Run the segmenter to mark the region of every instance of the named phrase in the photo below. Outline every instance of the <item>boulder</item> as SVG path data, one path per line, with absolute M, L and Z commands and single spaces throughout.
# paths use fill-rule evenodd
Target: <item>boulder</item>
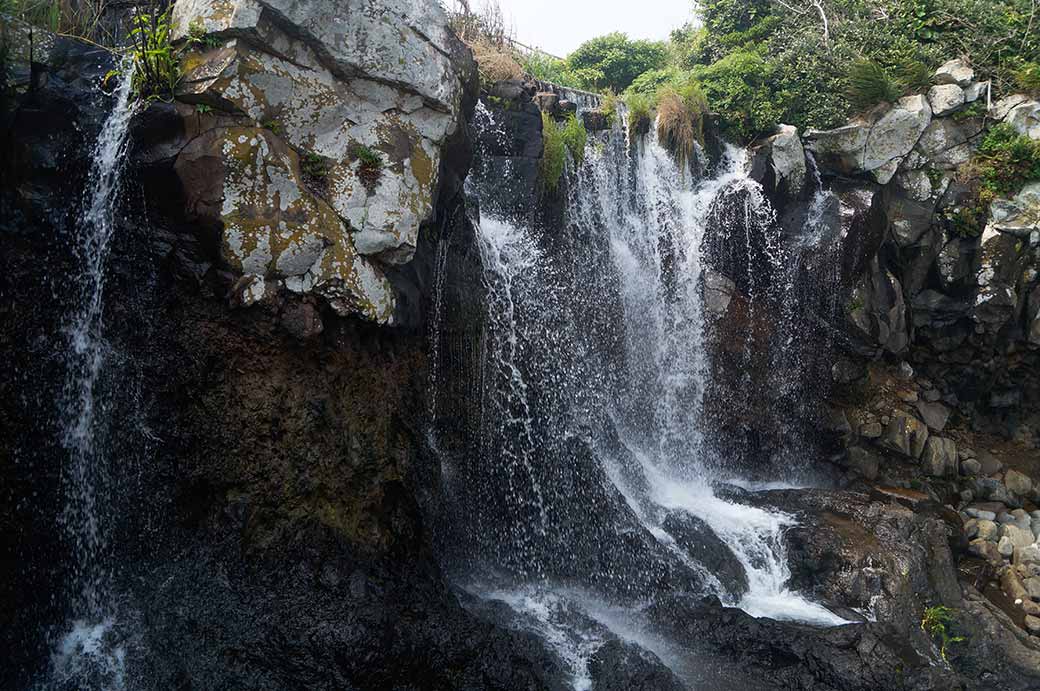
M 941 85 L 952 84 L 956 84 L 962 87 L 968 86 L 974 78 L 974 71 L 968 62 L 962 58 L 957 58 L 946 62 L 935 72 L 933 79 L 935 83 Z
M 947 293 L 951 293 L 968 284 L 969 280 L 974 278 L 973 268 L 976 246 L 974 239 L 957 237 L 947 234 L 945 243 L 940 250 L 935 263 L 941 289 Z
M 956 446 L 954 440 L 934 436 L 930 436 L 927 440 L 921 459 L 922 469 L 925 474 L 933 477 L 956 476 L 957 472 Z
M 1009 559 L 1012 557 L 1014 550 L 1014 544 L 1010 537 L 1002 536 L 997 543 L 997 550 L 1001 555 L 1003 557 Z
M 1016 547 L 1013 558 L 1014 565 L 1027 564 L 1040 564 L 1040 545 L 1035 543 L 1021 547 Z
M 963 89 L 956 84 L 942 84 L 931 87 L 927 93 L 927 99 L 935 117 L 945 116 L 953 112 L 962 106 L 965 102 L 965 94 Z
M 998 549 L 997 545 L 992 542 L 981 539 L 970 540 L 968 547 L 968 553 L 982 559 L 995 568 L 1003 566 L 1004 560 Z
M 1025 547 L 1033 544 L 1035 540 L 1031 530 L 1022 528 L 1011 523 L 1000 525 L 1000 533 L 1001 539 L 1008 539 L 1014 547 Z
M 1033 233 L 1040 233 L 1040 182 L 1034 182 L 1026 185 L 1012 199 L 997 199 L 990 206 L 990 224 L 992 228 L 1000 232 L 1012 235 L 1023 240 L 1028 240 Z
M 559 103 L 559 97 L 556 93 L 550 92 L 538 92 L 533 96 L 532 100 L 541 111 L 550 115 L 555 115 L 560 112 Z
M 636 643 L 614 639 L 600 646 L 588 661 L 588 674 L 596 691 L 686 691 L 687 688 L 673 672 L 653 653 L 640 647 Z
M 969 477 L 977 475 L 981 469 L 981 465 L 978 460 L 969 458 L 960 463 L 961 474 Z
M 921 416 L 922 420 L 927 424 L 930 429 L 936 432 L 941 432 L 945 427 L 949 417 L 950 413 L 949 409 L 941 403 L 937 402 L 931 403 L 923 401 L 916 401 L 915 406 Z
M 971 103 L 976 101 L 980 98 L 987 95 L 990 89 L 990 84 L 989 80 L 984 82 L 972 82 L 964 88 L 965 103 Z
M 250 305 L 265 295 L 270 279 L 282 281 L 291 292 L 320 294 L 341 314 L 356 314 L 383 325 L 392 321 L 395 304 L 394 292 L 379 267 L 357 253 L 353 237 L 338 215 L 324 201 L 310 192 L 304 183 L 297 154 L 269 130 L 255 127 L 217 127 L 194 137 L 177 157 L 174 166 L 183 186 L 190 218 L 221 229 L 221 256 L 229 268 L 242 275 L 260 277 L 269 281 L 250 281 L 248 290 L 242 291 L 242 305 Z
M 328 160 L 323 196 L 335 213 L 349 222 L 356 251 L 394 264 L 407 263 L 415 252 L 420 225 L 432 217 L 438 188 L 441 157 L 450 136 L 461 126 L 463 87 L 454 62 L 464 50 L 450 31 L 446 14 L 439 4 L 388 0 L 375 13 L 359 0 L 342 3 L 325 0 L 303 3 L 286 0 L 181 0 L 174 5 L 172 20 L 173 39 L 186 39 L 192 26 L 200 26 L 212 37 L 222 40 L 222 47 L 188 55 L 179 98 L 242 114 L 265 126 L 297 150 Z
M 1008 490 L 1019 497 L 1029 497 L 1033 489 L 1033 482 L 1028 476 L 1016 470 L 1012 469 L 1007 471 L 1004 478 L 1004 483 Z
M 977 539 L 984 540 L 988 542 L 995 543 L 999 540 L 999 527 L 994 521 L 981 518 L 977 520 L 977 530 L 976 535 Z
M 879 441 L 882 446 L 910 458 L 918 459 L 922 455 L 928 439 L 928 431 L 926 426 L 916 418 L 906 413 L 898 411 L 893 416 Z M 954 460 L 956 457 L 956 453 L 954 448 Z
M 1011 107 L 1002 121 L 1012 126 L 1020 134 L 1025 135 L 1034 140 L 1040 139 L 1040 102 L 1033 100 L 1029 100 Z
M 807 171 L 806 157 L 797 128 L 782 124 L 778 128 L 778 132 L 755 146 L 752 152 L 751 175 L 764 184 L 769 191 L 788 199 L 796 197 L 801 193 L 805 186 Z
M 1011 234 L 999 232 L 991 222 L 983 232 L 977 261 L 976 278 L 977 285 L 972 314 L 974 320 L 989 330 L 996 331 L 1013 317 L 1018 302 L 1017 285 L 1021 274 L 1022 264 L 1026 256 L 1025 245 L 1020 239 Z
M 662 523 L 662 527 L 675 541 L 676 546 L 715 575 L 729 596 L 738 598 L 747 592 L 749 586 L 746 572 L 742 564 L 733 552 L 702 519 L 683 511 L 670 511 Z
M 902 160 L 913 148 L 931 121 L 932 115 L 931 109 L 925 96 L 917 95 L 900 98 L 890 109 L 873 113 L 869 117 L 836 129 L 823 131 L 814 130 L 807 133 L 810 148 L 821 167 L 845 174 L 868 173 L 880 184 L 887 184 L 897 171 Z
M 989 109 L 988 116 L 995 121 L 1003 121 L 1013 109 L 1020 105 L 1030 102 L 1029 97 L 1021 94 L 1014 94 L 1003 98 L 993 103 Z
M 1040 618 L 1032 615 L 1027 615 L 1024 617 L 1023 624 L 1024 628 L 1030 633 L 1034 635 L 1040 634 Z
M 974 153 L 979 135 L 984 130 L 984 120 L 980 117 L 961 120 L 953 118 L 936 118 L 923 131 L 914 151 L 932 168 L 953 169 L 969 161 Z

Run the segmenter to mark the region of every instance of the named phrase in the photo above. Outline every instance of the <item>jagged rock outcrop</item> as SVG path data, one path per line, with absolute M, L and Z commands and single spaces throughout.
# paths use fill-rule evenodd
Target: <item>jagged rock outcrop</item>
M 173 6 L 173 38 L 193 42 L 177 97 L 236 117 L 233 133 L 207 134 L 207 143 L 194 143 L 181 153 L 176 168 L 189 197 L 222 202 L 208 205 L 195 219 L 216 225 L 223 234 L 224 259 L 235 272 L 276 283 L 293 292 L 319 294 L 341 314 L 358 314 L 378 323 L 391 323 L 395 305 L 394 293 L 382 267 L 407 263 L 414 257 L 421 225 L 432 220 L 447 146 L 462 124 L 463 80 L 456 65 L 468 59 L 462 46 L 448 31 L 446 16 L 438 5 L 390 2 L 308 3 L 182 0 Z M 242 181 L 258 179 L 250 164 L 263 165 L 268 182 L 243 188 Z M 209 175 L 199 175 L 196 162 L 201 155 L 209 161 Z

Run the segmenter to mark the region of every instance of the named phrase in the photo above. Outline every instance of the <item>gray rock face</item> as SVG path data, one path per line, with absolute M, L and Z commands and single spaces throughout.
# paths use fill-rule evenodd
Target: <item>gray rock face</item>
M 860 447 L 855 446 L 848 449 L 847 466 L 859 473 L 868 480 L 873 480 L 878 476 L 879 462 L 877 456 L 867 450 Z
M 998 199 L 992 203 L 990 211 L 990 223 L 994 229 L 1000 232 L 1010 234 L 1021 239 L 1029 239 L 1032 234 L 1040 232 L 1040 182 L 1034 182 L 1024 186 L 1020 192 L 1010 199 Z
M 771 162 L 781 191 L 790 196 L 794 196 L 801 192 L 804 186 L 807 169 L 805 154 L 797 128 L 789 125 L 779 125 L 779 133 L 769 138 L 771 149 Z
M 734 282 L 723 274 L 706 268 L 703 273 L 703 285 L 705 309 L 711 314 L 720 315 L 725 313 L 731 301 L 736 290 L 736 286 Z
M 929 436 L 927 428 L 924 424 L 911 415 L 901 412 L 897 412 L 886 427 L 882 436 L 879 441 L 882 446 L 908 457 L 916 459 L 920 458 L 925 448 Z M 954 447 L 953 453 L 956 460 L 956 452 Z
M 1000 531 L 1001 539 L 1005 538 L 1011 542 L 1014 547 L 1025 547 L 1034 543 L 1034 537 L 1031 531 L 1012 524 L 1006 524 L 1001 526 Z
M 269 131 L 252 139 L 281 139 L 295 149 L 324 162 L 322 196 L 332 213 L 349 222 L 349 233 L 333 237 L 311 232 L 294 243 L 315 249 L 331 241 L 340 257 L 324 257 L 326 273 L 315 261 L 314 270 L 295 273 L 300 288 L 323 281 L 349 283 L 330 266 L 337 262 L 368 274 L 368 284 L 379 284 L 378 269 L 355 255 L 376 256 L 382 263 L 407 263 L 414 253 L 420 225 L 432 216 L 444 144 L 460 125 L 462 86 L 451 57 L 461 48 L 449 31 L 446 15 L 438 3 L 350 1 L 301 3 L 284 0 L 179 0 L 173 8 L 173 38 L 186 38 L 190 26 L 200 26 L 223 45 L 188 57 L 181 98 L 244 115 Z M 248 212 L 244 203 L 226 203 L 221 214 L 227 244 L 262 248 L 266 241 L 263 228 L 231 223 Z M 345 287 L 339 303 L 352 312 L 351 301 L 372 303 L 372 297 Z M 275 189 L 282 199 L 302 196 L 296 181 L 288 180 Z M 385 322 L 393 304 L 379 304 L 374 320 Z M 220 154 L 226 158 L 239 154 L 231 144 Z M 229 186 L 227 196 L 233 200 L 242 196 Z M 373 319 L 372 308 L 360 312 Z
M 935 117 L 944 116 L 953 112 L 963 105 L 965 101 L 965 94 L 963 89 L 956 84 L 940 84 L 930 88 L 927 94 L 928 101 Z
M 957 472 L 956 444 L 952 439 L 931 436 L 927 440 L 921 459 L 922 470 L 927 475 L 934 477 L 942 477 L 955 476 Z
M 981 465 L 978 460 L 969 458 L 961 462 L 960 469 L 961 467 L 961 474 L 969 477 L 977 475 L 980 471 Z
M 1017 288 L 1027 247 L 1020 239 L 1011 234 L 999 232 L 992 223 L 987 226 L 982 235 L 976 273 L 976 291 L 973 313 L 974 320 L 992 330 L 998 329 L 1013 317 L 1018 301 Z
M 945 169 L 952 169 L 965 163 L 970 159 L 976 147 L 978 135 L 983 131 L 984 125 L 982 118 L 972 118 L 961 121 L 951 118 L 938 118 L 931 121 L 922 133 L 914 151 L 929 165 Z
M 876 257 L 872 262 L 867 272 L 853 291 L 848 314 L 848 320 L 862 339 L 880 349 L 893 354 L 899 354 L 906 350 L 909 339 L 907 320 L 907 311 L 900 282 L 890 272 L 881 270 Z
M 945 63 L 934 73 L 934 81 L 938 84 L 942 85 L 949 84 L 956 84 L 962 87 L 968 86 L 974 78 L 974 72 L 970 65 L 964 59 L 958 58 Z
M 886 184 L 895 174 L 902 160 L 913 148 L 931 121 L 932 112 L 925 95 L 902 97 L 888 111 L 834 130 L 808 132 L 809 145 L 821 167 L 830 168 L 846 174 L 870 173 L 879 184 Z

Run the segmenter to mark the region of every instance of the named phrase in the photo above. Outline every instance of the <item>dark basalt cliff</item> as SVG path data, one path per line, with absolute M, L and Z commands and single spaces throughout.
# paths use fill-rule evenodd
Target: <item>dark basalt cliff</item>
M 568 176 L 554 195 L 539 183 L 543 115 L 532 99 L 545 86 L 514 81 L 480 86 L 468 51 L 450 35 L 436 54 L 450 65 L 457 94 L 400 100 L 379 113 L 459 121 L 426 134 L 398 119 L 386 141 L 388 188 L 409 192 L 412 178 L 431 194 L 414 236 L 365 225 L 367 249 L 334 267 L 319 256 L 306 272 L 286 269 L 276 255 L 295 256 L 292 242 L 260 260 L 229 231 L 245 209 L 274 217 L 263 189 L 235 177 L 234 147 L 201 148 L 232 132 L 268 142 L 270 160 L 281 159 L 314 217 L 335 218 L 359 189 L 334 183 L 358 172 L 355 160 L 323 181 L 304 176 L 300 163 L 317 145 L 303 126 L 279 134 L 234 99 L 235 90 L 199 71 L 183 101 L 144 108 L 134 117 L 105 288 L 105 366 L 95 388 L 104 408 L 98 435 L 107 468 L 96 484 L 112 598 L 133 622 L 115 634 L 142 688 L 566 689 L 565 665 L 540 637 L 516 628 L 504 604 L 479 600 L 449 583 L 444 563 L 467 560 L 439 521 L 464 520 L 473 508 L 446 505 L 441 459 L 474 467 L 487 304 L 475 224 L 483 211 L 530 225 L 557 265 L 607 270 L 592 228 L 567 218 Z M 1001 532 L 1037 506 L 1037 458 L 1036 242 L 990 251 L 995 236 L 950 239 L 933 216 L 953 191 L 911 200 L 914 168 L 884 185 L 831 150 L 817 153 L 831 201 L 813 208 L 816 183 L 797 134 L 783 131 L 754 154 L 752 172 L 778 216 L 749 218 L 748 187 L 711 210 L 704 285 L 713 385 L 705 394 L 713 448 L 726 448 L 749 475 L 767 476 L 778 467 L 812 468 L 839 488 L 750 492 L 731 486 L 716 490 L 741 504 L 787 512 L 801 521 L 785 533 L 792 587 L 858 623 L 832 629 L 752 617 L 711 597 L 696 602 L 679 594 L 696 589 L 673 554 L 649 538 L 613 484 L 589 486 L 576 471 L 593 454 L 585 438 L 569 438 L 543 480 L 581 499 L 580 516 L 551 515 L 560 541 L 592 524 L 595 538 L 551 573 L 563 580 L 596 570 L 600 551 L 618 555 L 619 573 L 594 584 L 624 600 L 639 591 L 646 628 L 698 662 L 689 678 L 719 689 L 1030 689 L 1040 684 L 1040 646 L 1028 631 L 1033 609 L 1024 581 L 1037 578 L 1022 544 L 997 553 Z M 75 578 L 74 541 L 61 522 L 70 479 L 63 467 L 69 314 L 74 310 L 81 259 L 74 236 L 93 144 L 113 101 L 97 87 L 112 64 L 107 54 L 59 37 L 31 68 L 31 83 L 3 106 L 0 209 L 0 547 L 0 685 L 15 690 L 46 683 L 47 661 L 68 614 L 62 593 Z M 684 683 L 647 649 L 612 635 L 587 665 L 595 689 L 679 689 Z M 206 27 L 229 44 L 203 59 L 237 66 L 224 77 L 249 81 L 254 60 L 274 60 L 255 40 L 284 32 L 293 18 L 264 4 L 265 13 L 250 30 Z M 748 587 L 743 569 L 712 529 L 676 514 L 667 524 L 739 594 Z M 597 336 L 604 352 L 618 349 L 618 301 L 598 296 L 603 310 L 559 315 Z M 968 639 L 944 657 L 921 627 L 921 610 L 938 604 L 953 608 L 956 631 Z M 303 64 L 358 88 L 359 77 L 321 50 L 310 25 Z M 979 313 L 978 271 L 1013 288 L 1015 300 Z M 293 226 L 297 238 L 321 237 L 316 253 L 354 242 L 337 219 L 330 227 Z M 773 250 L 802 247 L 793 277 L 776 274 Z M 796 235 L 815 212 L 825 235 L 815 246 Z M 410 166 L 436 144 L 436 175 Z M 463 188 L 472 163 L 484 209 Z M 561 271 L 561 285 L 577 293 L 583 273 Z M 235 211 L 215 211 L 213 195 L 240 202 Z M 747 370 L 762 374 L 755 390 L 741 389 Z M 477 127 L 482 113 L 493 113 L 497 129 Z M 394 201 L 371 193 L 370 204 L 393 209 Z M 798 383 L 773 376 L 786 371 L 806 373 Z M 640 571 L 649 552 L 660 572 Z M 777 333 L 793 346 L 778 355 Z M 791 163 L 792 135 L 803 163 Z

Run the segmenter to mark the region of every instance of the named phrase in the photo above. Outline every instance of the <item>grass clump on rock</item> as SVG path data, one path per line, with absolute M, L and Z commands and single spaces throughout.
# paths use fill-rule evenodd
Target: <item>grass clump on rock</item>
M 672 154 L 681 168 L 691 159 L 696 144 L 703 143 L 704 133 L 704 118 L 708 111 L 707 99 L 698 85 L 693 82 L 678 87 L 666 86 L 658 92 L 658 127 L 657 132 L 659 143 Z
M 628 112 L 628 129 L 630 138 L 643 135 L 649 131 L 652 118 L 653 100 L 650 96 L 637 92 L 628 92 L 624 97 L 624 103 Z
M 561 127 L 548 114 L 542 112 L 542 123 L 543 151 L 540 167 L 541 178 L 548 191 L 555 191 L 566 167 L 566 159 L 569 152 L 576 165 L 580 165 L 583 160 L 587 136 L 585 127 L 581 120 L 571 115 Z

